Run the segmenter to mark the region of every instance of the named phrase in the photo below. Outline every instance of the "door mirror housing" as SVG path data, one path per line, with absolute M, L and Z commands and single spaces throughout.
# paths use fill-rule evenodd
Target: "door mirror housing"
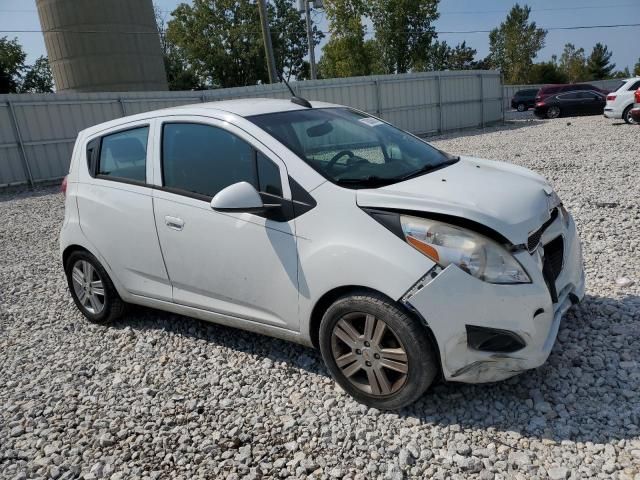
M 223 212 L 243 212 L 254 213 L 263 211 L 265 206 L 260 195 L 253 185 L 243 181 L 226 187 L 216 194 L 211 201 L 211 209 Z

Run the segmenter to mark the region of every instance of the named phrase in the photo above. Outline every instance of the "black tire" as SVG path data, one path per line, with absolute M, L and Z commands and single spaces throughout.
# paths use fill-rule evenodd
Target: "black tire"
M 519 112 L 523 112 L 527 110 L 527 108 L 525 104 L 521 103 L 520 102 L 517 106 L 517 111 Z
M 562 112 L 560 108 L 556 106 L 552 106 L 547 109 L 546 115 L 548 119 L 552 119 L 559 118 L 562 116 Z
M 637 122 L 631 117 L 630 113 L 633 107 L 633 104 L 627 107 L 624 111 L 622 115 L 623 120 L 628 124 L 636 124 L 639 122 Z
M 77 307 L 86 318 L 93 323 L 104 324 L 110 323 L 122 316 L 126 308 L 126 303 L 122 301 L 113 284 L 109 276 L 98 260 L 89 252 L 83 250 L 79 250 L 72 253 L 67 260 L 65 266 L 65 273 L 67 277 L 68 287 L 74 301 Z M 88 262 L 95 269 L 95 273 L 102 283 L 104 293 L 102 308 L 97 312 L 92 312 L 82 303 L 74 286 L 72 275 L 73 268 L 81 261 Z
M 321 321 L 319 335 L 319 345 L 324 360 L 330 372 L 339 385 L 359 402 L 378 409 L 387 410 L 402 408 L 412 403 L 424 394 L 439 373 L 439 368 L 434 346 L 429 338 L 425 326 L 382 295 L 366 292 L 355 292 L 337 299 L 327 310 Z M 345 375 L 334 358 L 334 330 L 338 322 L 351 315 L 374 315 L 374 322 L 382 320 L 390 333 L 386 333 L 399 341 L 400 345 L 406 354 L 407 371 L 403 379 L 396 382 L 402 382 L 396 391 L 387 395 L 369 393 L 360 388 Z M 365 367 L 357 372 L 365 376 Z M 360 355 L 364 358 L 365 352 L 361 351 Z M 366 333 L 359 338 L 365 338 Z

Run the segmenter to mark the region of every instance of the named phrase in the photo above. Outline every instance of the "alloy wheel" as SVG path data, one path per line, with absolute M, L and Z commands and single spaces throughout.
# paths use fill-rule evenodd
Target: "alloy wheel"
M 625 117 L 625 121 L 630 124 L 636 124 L 639 123 L 635 121 L 631 114 L 631 109 L 630 109 L 626 112 Z
M 355 312 L 344 316 L 335 324 L 331 338 L 331 347 L 334 360 L 344 376 L 358 389 L 371 395 L 384 396 L 393 394 L 400 390 L 406 383 L 409 368 L 407 352 L 395 333 L 385 322 L 371 314 Z
M 81 306 L 92 314 L 98 314 L 103 310 L 105 303 L 105 292 L 103 282 L 98 272 L 91 263 L 85 260 L 79 260 L 73 265 L 72 272 L 72 281 L 75 293 Z
M 517 110 L 518 112 L 522 112 L 526 109 L 525 108 L 524 104 L 518 104 L 517 106 Z
M 560 108 L 556 106 L 552 106 L 548 108 L 547 114 L 548 118 L 552 119 L 557 118 L 560 116 Z

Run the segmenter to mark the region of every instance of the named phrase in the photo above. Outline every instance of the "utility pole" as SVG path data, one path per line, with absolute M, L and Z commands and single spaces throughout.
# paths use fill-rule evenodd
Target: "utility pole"
M 310 2 L 306 0 L 303 2 L 305 3 L 306 25 L 307 29 L 308 49 L 309 53 L 310 67 L 311 79 L 316 80 L 317 78 L 315 56 L 315 45 L 313 37 L 311 14 Z
M 274 54 L 272 45 L 269 25 L 268 12 L 266 7 L 265 0 L 257 0 L 262 28 L 262 33 L 266 57 L 270 82 L 271 83 L 278 83 L 278 77 L 276 69 Z

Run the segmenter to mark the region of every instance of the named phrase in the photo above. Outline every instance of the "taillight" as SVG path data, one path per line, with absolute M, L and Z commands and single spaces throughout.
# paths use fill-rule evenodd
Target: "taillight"
M 607 98 L 606 96 L 607 101 L 614 101 L 616 99 L 616 95 L 607 95 Z
M 535 106 L 537 107 L 541 107 L 545 105 L 545 103 L 543 102 L 536 102 Z
M 636 103 L 640 103 L 640 88 L 636 90 L 635 95 L 635 101 Z
M 67 176 L 65 176 L 61 184 L 61 191 L 65 196 L 66 198 L 67 184 L 68 184 L 67 180 Z

